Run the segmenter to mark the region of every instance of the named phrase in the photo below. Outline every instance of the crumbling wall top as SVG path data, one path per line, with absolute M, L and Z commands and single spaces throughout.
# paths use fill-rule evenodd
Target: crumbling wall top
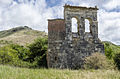
M 59 18 L 57 19 L 48 19 L 48 21 L 56 21 L 63 20 L 65 19 L 61 19 Z
M 86 9 L 99 10 L 97 7 L 98 6 L 92 7 L 87 7 L 77 6 L 73 6 L 65 4 L 64 8 L 75 8 Z

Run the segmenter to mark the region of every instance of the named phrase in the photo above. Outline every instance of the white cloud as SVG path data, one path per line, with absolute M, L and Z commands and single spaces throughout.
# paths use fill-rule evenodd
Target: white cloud
M 111 41 L 117 44 L 120 44 L 120 34 L 119 36 L 120 32 L 120 12 L 107 12 L 104 10 L 100 10 L 99 13 L 99 22 L 98 20 L 99 24 L 99 35 L 101 39 L 107 41 Z
M 12 27 L 19 26 L 24 25 L 22 26 L 27 25 L 35 29 L 44 30 L 45 30 L 46 27 L 47 29 L 47 18 L 49 18 L 53 17 L 52 9 L 48 9 L 46 8 L 46 4 L 44 0 L 37 0 L 34 6 L 31 2 L 29 3 L 25 3 L 17 4 L 16 2 L 12 2 L 12 5 L 9 7 L 4 9 L 4 11 L 0 11 L 0 27 L 3 29 L 8 29 Z M 1 19 L 3 20 L 1 23 Z
M 120 7 L 120 0 L 110 0 L 108 3 L 103 5 L 107 10 L 111 10 L 115 8 Z
M 13 0 L 0 0 L 0 7 L 3 6 L 9 5 Z

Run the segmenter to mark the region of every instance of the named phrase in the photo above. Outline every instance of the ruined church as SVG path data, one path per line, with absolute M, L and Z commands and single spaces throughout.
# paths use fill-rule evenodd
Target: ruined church
M 64 19 L 49 19 L 48 22 L 48 52 L 47 56 L 48 66 L 50 68 L 59 68 L 63 69 L 66 68 L 73 69 L 77 69 L 81 68 L 84 62 L 84 58 L 87 56 L 89 56 L 93 53 L 97 52 L 104 53 L 104 45 L 103 45 L 98 37 L 98 29 L 97 12 L 98 8 L 96 6 L 94 7 L 85 7 L 77 6 L 65 5 L 64 8 Z M 77 20 L 77 32 L 72 32 L 72 18 L 76 18 Z M 89 24 L 90 32 L 85 32 L 85 19 L 89 20 Z

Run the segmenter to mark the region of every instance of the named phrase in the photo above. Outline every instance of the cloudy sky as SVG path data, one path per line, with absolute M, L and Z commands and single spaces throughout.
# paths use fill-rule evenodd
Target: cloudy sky
M 99 28 L 99 36 L 102 41 L 111 41 L 116 44 L 119 44 L 120 46 L 120 0 L 0 0 L 0 30 L 3 30 L 12 28 L 18 26 L 24 26 L 26 25 L 34 29 L 40 30 L 43 31 L 47 31 L 47 19 L 59 18 L 63 18 L 63 7 L 65 3 L 72 5 L 83 6 L 85 6 L 90 7 L 88 6 L 94 7 L 96 4 L 99 8 L 98 14 Z

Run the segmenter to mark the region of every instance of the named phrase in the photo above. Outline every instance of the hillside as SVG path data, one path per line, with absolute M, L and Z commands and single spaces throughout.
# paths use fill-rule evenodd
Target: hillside
M 104 46 L 105 49 L 104 49 L 106 57 L 109 59 L 113 60 L 116 55 L 116 54 L 120 53 L 120 46 L 118 45 L 112 44 L 114 43 L 107 41 L 105 41 L 103 42 Z
M 19 44 L 25 46 L 27 44 L 28 44 L 32 43 L 35 39 L 39 37 L 43 37 L 47 36 L 47 33 L 35 30 L 32 29 L 26 26 L 22 27 L 24 26 L 13 28 L 8 30 L 0 31 L 0 46 L 4 46 L 4 45 L 12 43 L 17 44 Z
M 111 48 L 114 53 L 116 53 L 120 52 L 120 46 L 118 45 L 116 45 L 111 42 L 107 41 L 103 41 L 102 43 L 103 43 L 105 47 L 110 48 Z

